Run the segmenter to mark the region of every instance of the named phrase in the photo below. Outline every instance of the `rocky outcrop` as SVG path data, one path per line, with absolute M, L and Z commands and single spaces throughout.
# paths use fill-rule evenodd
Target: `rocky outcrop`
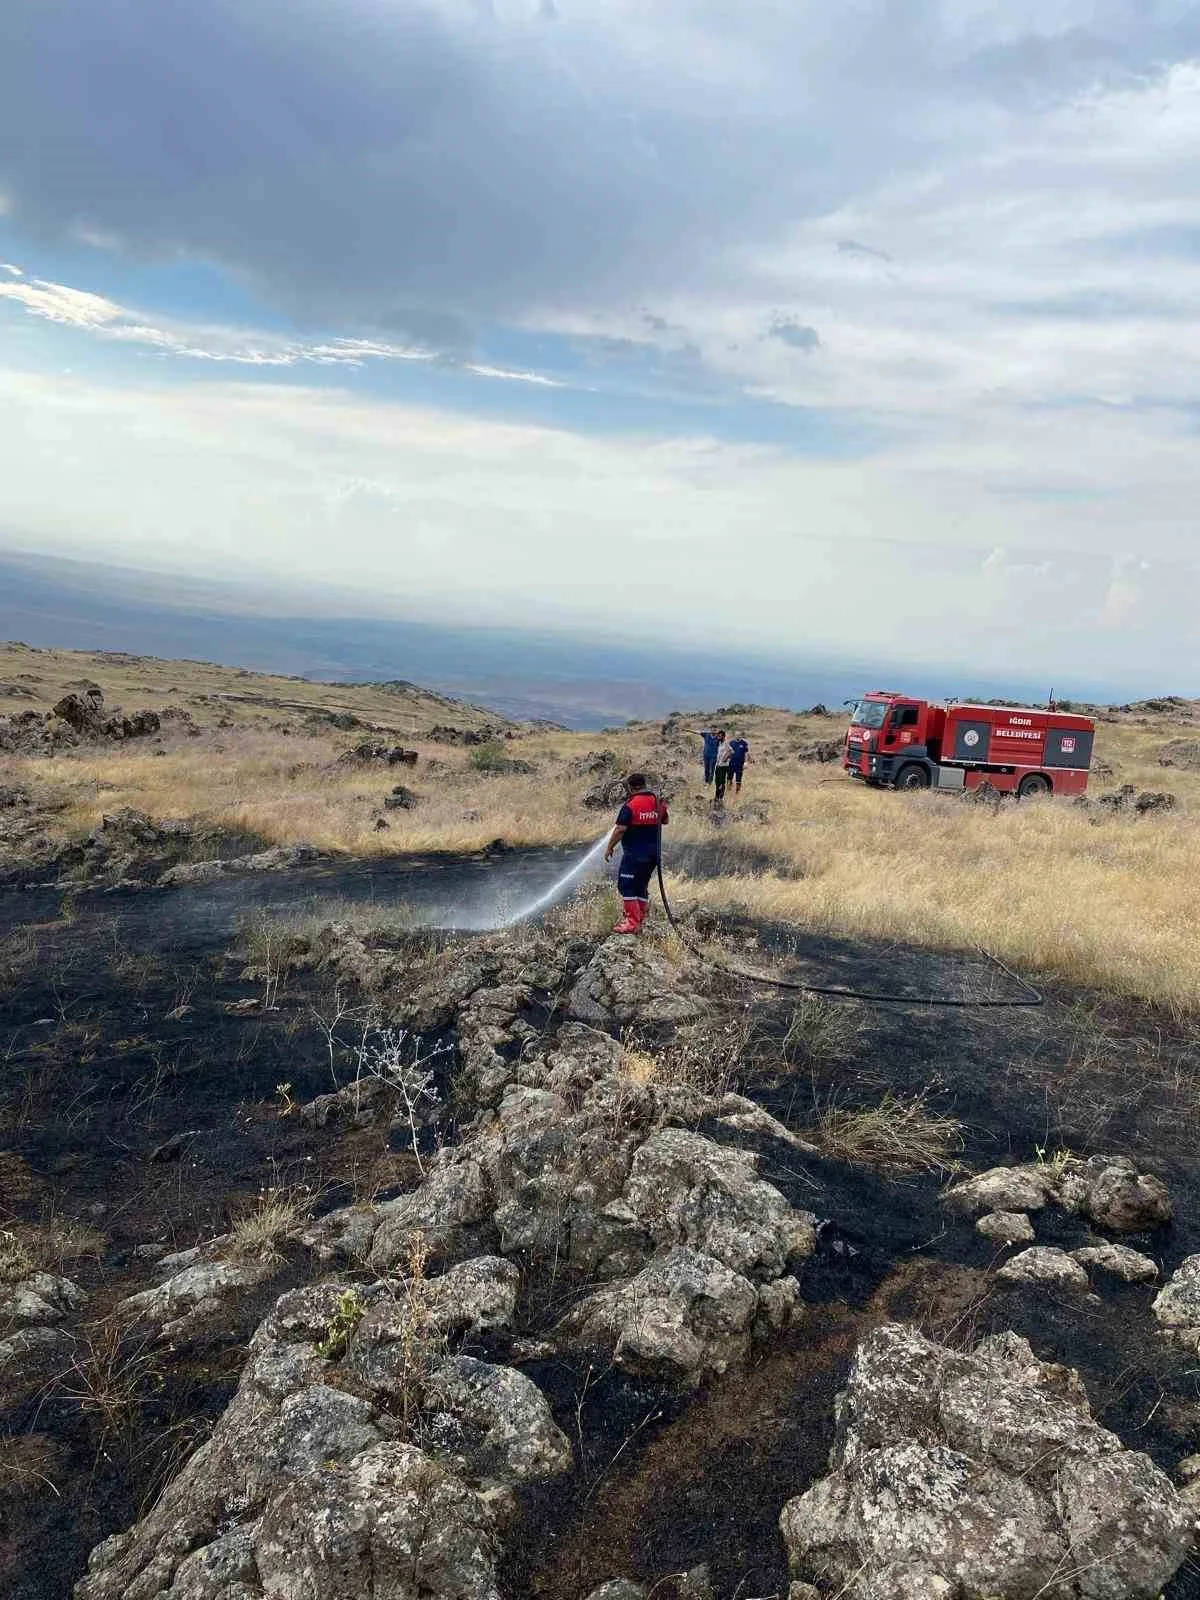
M 205 883 L 226 877 L 244 874 L 284 871 L 330 859 L 328 852 L 306 843 L 292 846 L 277 846 L 267 850 L 229 859 L 217 859 L 179 864 L 163 872 L 157 881 L 159 887 L 175 887 Z
M 802 747 L 796 751 L 796 759 L 802 763 L 829 764 L 840 760 L 843 752 L 843 740 L 822 740 Z
M 0 1333 L 7 1334 L 16 1329 L 30 1327 L 43 1327 L 60 1322 L 72 1311 L 87 1302 L 88 1294 L 69 1279 L 44 1272 L 34 1272 L 12 1283 L 0 1283 Z
M 694 984 L 689 982 L 693 961 L 675 963 L 648 941 L 611 938 L 602 943 L 578 978 L 569 997 L 569 1010 L 573 1017 L 589 1023 L 632 1022 L 653 1023 L 686 1021 L 701 1015 L 707 1009 Z
M 154 1600 L 168 1594 L 191 1600 L 357 1600 L 365 1593 L 415 1600 L 495 1600 L 496 1522 L 485 1496 L 436 1454 L 402 1437 L 401 1422 L 369 1396 L 330 1385 L 356 1325 L 346 1306 L 357 1307 L 357 1292 L 342 1285 L 325 1285 L 285 1295 L 255 1335 L 238 1391 L 207 1444 L 193 1456 L 142 1523 L 97 1547 L 77 1591 L 78 1600 Z M 436 1405 L 456 1407 L 490 1445 L 484 1452 L 488 1464 L 506 1461 L 526 1478 L 569 1466 L 569 1447 L 545 1428 L 544 1401 L 519 1373 L 513 1385 L 448 1361 Z M 519 1438 L 520 1426 L 536 1422 L 542 1432 Z
M 283 1262 L 269 1250 L 250 1256 L 234 1255 L 229 1237 L 224 1235 L 211 1243 L 161 1257 L 154 1268 L 163 1280 L 154 1287 L 126 1298 L 117 1308 L 123 1319 L 149 1327 L 168 1341 L 181 1342 L 203 1336 L 215 1321 L 224 1325 L 231 1312 L 236 1312 L 246 1292 L 276 1276 Z
M 1037 1360 L 1025 1339 L 1010 1333 L 986 1340 L 970 1355 L 939 1346 L 912 1329 L 891 1323 L 876 1330 L 860 1345 L 840 1406 L 830 1475 L 784 1507 L 780 1524 L 796 1580 L 819 1580 L 852 1600 L 989 1600 L 1153 1600 L 1186 1557 L 1193 1539 L 1193 1515 L 1164 1474 L 1094 1421 L 1075 1373 Z
M 1158 1276 L 1158 1265 L 1149 1257 L 1126 1246 L 1106 1242 L 1099 1245 L 1082 1247 L 1071 1252 L 1072 1259 L 1089 1271 L 1110 1276 L 1131 1283 L 1145 1283 L 1154 1281 Z
M 1056 1163 L 993 1168 L 954 1186 L 943 1197 L 948 1208 L 961 1215 L 976 1217 L 989 1212 L 1034 1212 L 1051 1203 L 1080 1216 L 1106 1231 L 1125 1234 L 1149 1231 L 1171 1221 L 1172 1209 L 1168 1189 L 1158 1177 L 1140 1173 L 1131 1158 L 1117 1155 L 1099 1155 L 1083 1160 L 1071 1158 Z

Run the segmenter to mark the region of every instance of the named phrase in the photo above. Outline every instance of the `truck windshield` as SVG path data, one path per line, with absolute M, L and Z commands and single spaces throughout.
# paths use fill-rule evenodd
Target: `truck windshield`
M 882 727 L 889 707 L 889 702 L 874 700 L 859 700 L 852 713 L 851 721 L 854 725 L 877 729 Z

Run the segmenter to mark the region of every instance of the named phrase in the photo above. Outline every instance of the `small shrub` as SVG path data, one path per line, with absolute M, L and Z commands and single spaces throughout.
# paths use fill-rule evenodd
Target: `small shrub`
M 365 1310 L 360 1294 L 356 1289 L 350 1288 L 341 1295 L 324 1337 L 316 1346 L 317 1354 L 327 1360 L 339 1360 L 346 1352 L 354 1332 L 361 1321 Z

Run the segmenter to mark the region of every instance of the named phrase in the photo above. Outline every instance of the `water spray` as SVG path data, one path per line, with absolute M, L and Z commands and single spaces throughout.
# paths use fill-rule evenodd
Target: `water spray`
M 506 916 L 497 926 L 511 927 L 524 921 L 555 904 L 565 891 L 579 881 L 602 856 L 609 835 L 607 830 L 588 850 L 583 857 L 550 887 L 534 900 Z

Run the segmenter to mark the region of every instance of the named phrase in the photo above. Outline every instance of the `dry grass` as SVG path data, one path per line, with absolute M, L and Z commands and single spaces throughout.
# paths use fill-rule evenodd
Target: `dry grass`
M 1165 1004 L 1180 1013 L 1200 1009 L 1200 905 L 1191 886 L 1200 879 L 1200 773 L 1160 768 L 1156 757 L 1168 740 L 1197 736 L 1197 725 L 1137 716 L 1099 724 L 1096 755 L 1115 769 L 1114 781 L 1174 791 L 1182 805 L 1178 812 L 1139 818 L 1079 810 L 1066 801 L 1007 803 L 996 813 L 938 794 L 896 795 L 840 781 L 838 768 L 797 763 L 798 747 L 841 735 L 842 721 L 766 711 L 722 718 L 749 738 L 753 752 L 744 795 L 727 806 L 725 826 L 715 830 L 690 733 L 664 742 L 656 725 L 583 735 L 529 730 L 505 748 L 538 767 L 536 774 L 487 774 L 472 767 L 469 750 L 421 741 L 420 716 L 465 724 L 469 718 L 434 700 L 404 709 L 421 759 L 415 772 L 338 766 L 337 759 L 361 734 L 286 735 L 263 726 L 208 729 L 200 739 L 169 737 L 156 758 L 145 745 L 71 754 L 49 762 L 0 760 L 0 779 L 50 786 L 69 805 L 49 822 L 63 832 L 92 827 L 104 811 L 129 804 L 158 817 L 195 817 L 281 843 L 307 842 L 360 855 L 476 850 L 499 837 L 514 845 L 585 845 L 611 820 L 580 805 L 592 777 L 569 770 L 573 757 L 612 750 L 618 769 L 681 767 L 697 775 L 674 800 L 666 857 L 674 897 L 826 931 L 955 949 L 982 948 L 1028 971 Z M 316 705 L 355 704 L 360 712 L 399 707 L 379 690 L 343 690 L 280 679 L 242 680 L 228 669 L 194 668 L 207 693 L 263 690 Z M 97 677 L 116 697 L 135 704 L 134 682 L 191 684 L 189 663 L 145 663 L 122 670 L 128 685 L 118 691 L 91 658 L 33 653 L 23 663 L 33 673 Z M 670 868 L 673 849 L 682 844 L 721 846 L 737 842 L 765 855 L 774 866 L 691 882 Z M 583 935 L 603 932 L 601 901 L 584 897 L 563 913 Z M 383 811 L 383 799 L 401 776 L 422 795 L 414 811 Z M 19 664 L 0 649 L 0 674 L 16 677 Z M 214 715 L 211 701 L 196 716 Z
M 906 1100 L 888 1093 L 878 1106 L 864 1110 L 846 1110 L 830 1106 L 820 1113 L 812 1139 L 830 1155 L 855 1164 L 869 1166 L 894 1174 L 955 1170 L 957 1154 L 963 1149 L 962 1125 L 955 1119 L 931 1113 L 924 1095 Z
M 243 1259 L 274 1262 L 282 1259 L 282 1243 L 296 1230 L 307 1215 L 311 1205 L 311 1195 L 297 1190 L 268 1189 L 260 1194 L 251 1208 L 233 1222 L 227 1234 L 229 1254 Z
M 106 1245 L 104 1236 L 84 1224 L 61 1218 L 51 1218 L 41 1225 L 15 1222 L 0 1230 L 0 1283 L 13 1283 L 34 1272 L 63 1273 L 70 1265 L 87 1257 L 99 1258 Z

